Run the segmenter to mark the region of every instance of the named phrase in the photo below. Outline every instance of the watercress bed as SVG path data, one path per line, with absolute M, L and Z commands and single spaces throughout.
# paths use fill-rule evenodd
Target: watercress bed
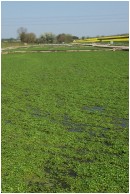
M 129 185 L 128 176 L 128 122 L 128 83 L 129 79 L 128 70 L 128 51 L 98 51 L 92 52 L 50 53 L 18 53 L 2 55 L 2 87 L 1 91 L 2 97 L 2 139 L 2 192 L 7 193 L 23 192 L 38 193 L 53 193 L 57 192 L 64 193 L 95 193 L 123 193 L 128 192 Z

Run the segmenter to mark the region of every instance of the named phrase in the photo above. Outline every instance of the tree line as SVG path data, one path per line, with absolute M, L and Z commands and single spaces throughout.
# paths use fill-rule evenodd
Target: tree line
M 22 28 L 20 28 L 17 30 L 18 36 L 21 42 L 24 43 L 48 43 L 46 44 L 51 43 L 49 44 L 54 43 L 69 43 L 73 41 L 74 40 L 79 39 L 79 37 L 71 35 L 72 34 L 67 34 L 63 33 L 56 35 L 50 32 L 43 33 L 38 39 L 35 34 L 31 32 L 32 33 L 28 33 L 26 28 L 20 27 Z

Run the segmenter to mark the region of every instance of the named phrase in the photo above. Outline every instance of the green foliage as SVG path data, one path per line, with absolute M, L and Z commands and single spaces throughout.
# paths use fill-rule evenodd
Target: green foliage
M 128 108 L 128 53 L 120 51 L 114 52 L 93 52 L 71 53 L 32 53 L 2 55 L 2 193 L 11 192 L 52 193 L 56 192 L 65 193 L 115 193 L 128 192 Z

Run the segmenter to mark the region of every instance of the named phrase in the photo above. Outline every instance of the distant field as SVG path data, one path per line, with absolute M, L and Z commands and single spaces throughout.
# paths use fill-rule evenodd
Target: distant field
M 67 44 L 69 45 L 46 45 L 42 44 L 40 45 L 29 45 L 22 47 L 17 48 L 15 47 L 11 47 L 11 49 L 7 48 L 7 50 L 5 47 L 4 51 L 12 52 L 23 51 L 60 51 L 75 50 L 105 50 L 104 48 L 100 48 L 96 47 L 96 48 L 91 46 L 79 45 Z
M 104 43 L 102 44 L 106 43 L 107 43 L 107 44 L 112 42 L 112 44 L 119 44 L 128 45 L 129 43 L 129 35 L 127 34 L 128 35 L 123 35 L 111 36 L 107 36 L 97 37 L 89 38 L 74 40 L 74 42 L 81 43 L 95 43 L 93 42 Z
M 105 52 L 98 52 L 48 53 L 22 53 L 2 55 L 2 73 L 1 77 L 2 87 L 2 146 L 2 192 L 5 193 L 85 193 L 129 193 L 129 149 L 128 145 L 129 133 L 129 111 L 128 107 L 129 59 L 129 54 L 127 51 Z
M 17 42 L 1 42 L 1 48 L 4 48 L 14 46 L 23 46 L 24 44 L 25 43 Z

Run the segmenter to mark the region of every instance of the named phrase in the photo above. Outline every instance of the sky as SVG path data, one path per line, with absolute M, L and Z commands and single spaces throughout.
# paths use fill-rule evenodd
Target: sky
M 17 38 L 18 36 L 17 30 L 21 27 L 26 28 L 28 33 L 32 32 L 36 34 L 37 38 L 41 35 L 46 32 L 51 32 L 57 35 L 61 33 L 65 33 L 74 35 L 79 37 L 86 36 L 92 37 L 100 35 L 113 35 L 125 33 L 129 33 L 129 1 L 1 1 L 1 38 Z

